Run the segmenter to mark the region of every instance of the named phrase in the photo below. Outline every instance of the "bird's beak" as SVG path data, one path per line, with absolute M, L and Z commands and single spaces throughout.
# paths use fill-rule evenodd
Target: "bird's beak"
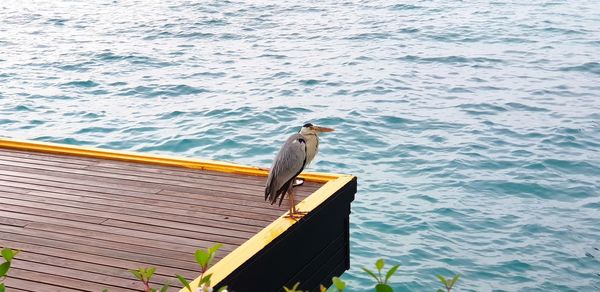
M 315 126 L 315 129 L 320 132 L 333 132 L 334 130 L 335 129 L 325 127 Z

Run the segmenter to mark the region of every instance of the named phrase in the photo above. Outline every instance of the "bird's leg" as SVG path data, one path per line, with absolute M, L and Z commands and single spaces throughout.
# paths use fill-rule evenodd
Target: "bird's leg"
M 294 215 L 300 215 L 300 217 L 301 217 L 308 213 L 307 212 L 303 212 L 296 209 L 295 202 L 295 190 L 292 188 L 290 192 L 290 195 L 292 203 L 292 211 Z
M 304 216 L 307 212 L 302 212 L 297 210 L 295 206 L 295 190 L 293 189 L 293 185 L 290 185 L 289 189 L 288 189 L 289 209 L 290 207 L 289 214 L 285 217 L 288 217 L 292 219 L 297 220 Z

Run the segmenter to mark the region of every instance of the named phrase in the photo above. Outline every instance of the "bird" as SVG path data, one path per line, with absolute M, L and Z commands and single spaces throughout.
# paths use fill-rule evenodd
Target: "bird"
M 279 198 L 279 205 L 280 207 L 286 193 L 288 194 L 289 204 L 289 212 L 286 217 L 296 220 L 306 213 L 296 210 L 294 197 L 295 193 L 293 189 L 296 178 L 313 160 L 318 153 L 319 143 L 319 133 L 326 132 L 333 132 L 335 129 L 313 125 L 312 123 L 306 123 L 301 128 L 299 132 L 290 136 L 282 146 L 275 158 L 269 172 L 265 188 L 265 200 L 270 202 L 272 206 Z

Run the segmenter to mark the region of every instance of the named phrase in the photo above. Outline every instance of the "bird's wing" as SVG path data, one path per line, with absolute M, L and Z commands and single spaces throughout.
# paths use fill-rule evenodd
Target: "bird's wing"
M 265 191 L 265 200 L 269 199 L 272 205 L 281 194 L 285 195 L 289 183 L 293 179 L 303 170 L 306 159 L 306 144 L 298 141 L 301 139 L 305 141 L 302 135 L 298 134 L 291 135 L 281 148 L 274 161 L 269 173 Z

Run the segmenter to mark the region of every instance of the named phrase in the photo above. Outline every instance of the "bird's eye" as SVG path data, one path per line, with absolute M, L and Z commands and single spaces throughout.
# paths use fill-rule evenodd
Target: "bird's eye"
M 301 143 L 306 143 L 304 139 L 299 139 L 298 141 Z

